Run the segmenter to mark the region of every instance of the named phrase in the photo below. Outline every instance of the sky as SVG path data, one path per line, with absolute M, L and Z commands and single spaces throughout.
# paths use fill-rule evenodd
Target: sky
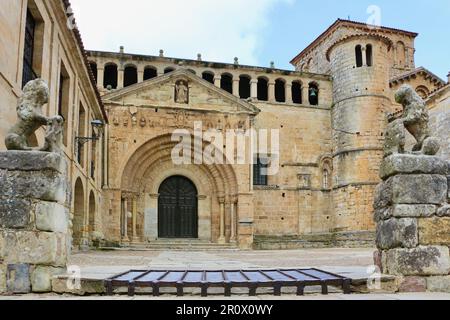
M 273 61 L 276 67 L 290 70 L 294 68 L 288 63 L 338 18 L 355 20 L 363 22 L 378 21 L 384 26 L 418 32 L 419 36 L 416 40 L 416 67 L 423 66 L 445 80 L 450 69 L 450 25 L 450 0 L 314 0 L 152 0 L 71 0 L 73 10 L 86 47 L 90 50 L 117 51 L 122 44 L 127 53 L 158 55 L 160 49 L 164 49 L 166 56 L 190 59 L 196 59 L 198 53 L 202 54 L 203 60 L 232 63 L 236 56 L 241 64 L 267 66 Z M 373 16 L 381 19 L 372 20 Z

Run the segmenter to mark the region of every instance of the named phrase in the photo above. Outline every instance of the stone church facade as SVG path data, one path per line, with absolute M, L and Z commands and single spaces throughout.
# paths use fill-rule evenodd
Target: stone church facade
M 44 44 L 36 47 L 40 50 L 56 47 L 49 39 L 62 39 L 59 48 L 74 46 L 68 51 L 67 63 L 75 72 L 70 83 L 71 101 L 66 101 L 69 139 L 66 154 L 71 163 L 73 235 L 75 246 L 84 247 L 89 245 L 158 246 L 195 243 L 219 247 L 260 248 L 289 248 L 301 246 L 373 245 L 375 226 L 372 209 L 374 189 L 380 181 L 378 170 L 382 159 L 386 114 L 400 111 L 393 98 L 395 90 L 403 84 L 410 84 L 427 102 L 433 123 L 443 146 L 440 154 L 448 159 L 450 152 L 448 132 L 450 125 L 450 85 L 423 67 L 416 68 L 414 58 L 416 33 L 384 27 L 376 28 L 352 21 L 338 20 L 291 61 L 295 71 L 241 65 L 237 57 L 232 64 L 203 61 L 201 54 L 194 60 L 165 57 L 163 50 L 158 56 L 127 54 L 122 46 L 119 52 L 84 51 L 77 29 L 56 34 L 48 24 L 56 23 L 62 28 L 68 1 L 34 1 L 28 10 L 34 18 L 40 11 L 56 17 L 47 23 Z M 175 164 L 172 153 L 177 144 L 171 136 L 178 129 L 193 137 L 197 123 L 202 124 L 201 133 L 213 129 L 220 133 L 254 130 L 275 130 L 279 131 L 278 173 L 266 177 L 263 173 L 265 159 L 273 159 L 272 154 L 251 154 L 246 164 Z M 1 48 L 18 47 L 19 51 L 10 50 L 2 59 L 17 60 L 16 64 L 1 63 L 1 96 L 7 107 L 0 117 L 0 138 L 2 142 L 8 124 L 14 117 L 14 106 L 21 89 L 25 36 L 20 37 L 20 45 L 10 46 L 5 43 L 18 42 L 2 33 Z M 50 82 L 55 107 L 61 100 L 61 84 L 55 71 L 61 63 L 57 55 L 41 52 L 42 70 L 35 73 Z M 11 6 L 16 1 L 6 0 L 12 3 L 0 10 L 3 16 L 16 9 L 18 18 L 9 24 L 9 34 L 24 35 L 28 1 L 22 6 Z M 90 136 L 95 132 L 98 138 L 77 147 L 77 137 Z M 100 120 L 105 124 L 99 134 L 92 125 L 92 120 Z M 223 149 L 215 147 L 213 153 L 223 156 Z M 49 105 L 48 114 L 61 112 Z M 193 148 L 192 157 L 199 151 Z

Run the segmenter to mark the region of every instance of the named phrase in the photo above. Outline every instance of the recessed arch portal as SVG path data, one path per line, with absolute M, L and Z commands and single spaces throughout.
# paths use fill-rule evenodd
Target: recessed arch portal
M 178 175 L 170 177 L 163 181 L 159 188 L 158 211 L 158 238 L 198 238 L 198 192 L 196 187 L 192 181 L 183 176 Z

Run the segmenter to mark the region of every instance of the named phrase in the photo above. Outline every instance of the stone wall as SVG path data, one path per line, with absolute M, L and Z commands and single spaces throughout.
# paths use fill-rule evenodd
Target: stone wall
M 381 268 L 383 273 L 401 276 L 401 289 L 407 291 L 422 291 L 427 290 L 440 291 L 439 286 L 447 286 L 447 291 L 450 283 L 450 207 L 448 203 L 450 199 L 449 186 L 450 163 L 445 161 L 438 157 L 430 156 L 404 155 L 392 155 L 384 160 L 381 169 L 381 175 L 383 182 L 378 186 L 375 199 L 375 219 L 378 225 L 376 242 L 379 250 L 376 254 L 376 262 Z
M 66 163 L 63 157 L 53 153 L 33 152 L 18 152 L 8 151 L 0 153 L 0 293 L 11 293 L 48 292 L 52 291 L 51 279 L 55 275 L 64 273 L 71 248 L 71 241 L 69 211 L 67 204 L 70 200 L 66 176 Z

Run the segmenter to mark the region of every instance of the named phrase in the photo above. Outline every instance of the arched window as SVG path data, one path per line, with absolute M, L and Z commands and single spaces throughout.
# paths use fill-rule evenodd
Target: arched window
M 362 57 L 362 49 L 361 45 L 357 45 L 355 48 L 356 61 L 356 65 L 359 69 L 360 66 L 361 68 L 363 64 Z
M 373 64 L 373 48 L 371 44 L 368 44 L 366 47 L 366 62 L 368 67 L 371 67 Z
M 164 74 L 167 74 L 172 72 L 176 70 L 172 67 L 168 67 L 164 69 Z
M 250 82 L 251 80 L 250 76 L 245 75 L 241 75 L 240 77 L 239 88 L 239 94 L 241 99 L 246 99 L 250 98 L 251 94 L 251 86 Z
M 258 93 L 257 93 L 259 102 L 260 101 L 268 101 L 268 79 L 267 79 L 263 77 L 259 77 L 258 80 Z
M 188 73 L 189 72 L 195 75 L 197 74 L 195 70 L 191 69 L 188 69 Z
M 138 81 L 137 68 L 133 65 L 129 65 L 131 66 L 126 66 L 124 70 L 124 87 L 127 87 L 137 83 Z
M 328 170 L 329 169 L 324 169 L 323 172 L 323 188 L 325 189 L 329 189 L 330 187 L 330 174 Z
M 207 71 L 206 71 L 202 73 L 202 78 L 206 81 L 212 83 L 210 84 L 214 84 L 214 77 L 215 77 L 214 73 Z
M 144 81 L 157 77 L 157 69 L 155 67 L 149 66 L 144 69 Z
M 89 66 L 92 72 L 96 83 L 97 83 L 98 70 L 97 65 L 95 62 L 91 61 L 89 61 Z
M 282 103 L 286 102 L 286 96 L 285 85 L 285 81 L 282 79 L 277 79 L 275 82 L 275 98 L 276 102 L 278 102 Z
M 108 64 L 105 66 L 104 73 L 104 82 L 103 84 L 104 88 L 108 89 L 108 90 L 112 89 L 116 89 L 117 87 L 118 79 L 117 81 L 118 76 L 117 65 L 115 64 Z
M 302 104 L 302 85 L 300 81 L 293 81 L 292 84 L 292 99 L 294 104 Z
M 87 137 L 86 126 L 86 119 L 87 121 L 86 112 L 84 106 L 80 103 L 79 107 L 78 124 L 77 136 L 80 137 Z M 84 166 L 84 154 L 85 156 L 84 149 L 85 151 L 84 146 L 85 145 L 78 143 L 76 153 L 77 151 L 77 161 L 83 168 Z
M 315 83 L 310 83 L 309 86 L 309 103 L 314 106 L 319 104 L 319 88 L 317 84 Z
M 225 73 L 227 74 L 222 74 L 221 81 L 221 88 L 226 91 L 232 94 L 233 92 L 233 77 L 231 74 Z
M 424 86 L 419 86 L 416 88 L 416 92 L 422 99 L 426 99 L 429 96 L 430 92 L 428 88 Z

